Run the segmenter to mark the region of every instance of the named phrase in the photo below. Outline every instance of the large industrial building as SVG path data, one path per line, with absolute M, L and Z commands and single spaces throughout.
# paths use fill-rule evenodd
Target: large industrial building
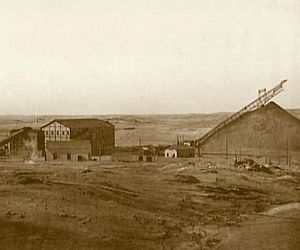
M 198 141 L 198 147 L 200 155 L 218 155 L 252 157 L 261 157 L 282 162 L 288 162 L 292 159 L 293 160 L 300 161 L 300 120 L 289 113 L 274 102 L 271 102 L 266 105 L 259 108 L 253 111 L 247 112 L 231 122 L 226 124 L 207 137 Z
M 102 156 L 111 155 L 113 149 L 115 145 L 115 130 L 114 125 L 106 121 L 97 119 L 58 119 L 52 121 L 41 128 L 44 134 L 45 140 L 45 156 L 46 160 L 84 160 L 95 159 Z
M 199 155 L 214 155 L 218 156 L 222 155 L 240 157 L 255 157 L 264 158 L 270 160 L 277 160 L 279 164 L 284 161 L 289 164 L 293 161 L 300 162 L 300 120 L 292 115 L 275 103 L 269 101 L 283 90 L 283 84 L 288 80 L 284 80 L 267 92 L 266 89 L 260 90 L 258 98 L 237 112 L 227 118 L 195 142 L 197 146 Z

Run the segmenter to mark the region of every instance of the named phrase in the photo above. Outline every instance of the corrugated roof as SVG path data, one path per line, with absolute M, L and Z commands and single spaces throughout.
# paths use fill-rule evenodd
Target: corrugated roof
M 182 151 L 193 150 L 196 148 L 184 145 L 173 145 L 175 146 L 171 146 L 165 149 L 174 149 L 178 151 Z
M 93 119 L 94 118 L 90 119 L 56 119 L 47 124 L 42 127 L 43 128 L 53 123 L 53 122 L 57 122 L 69 128 L 92 128 L 108 126 L 113 126 L 112 124 L 107 121 L 98 119 Z

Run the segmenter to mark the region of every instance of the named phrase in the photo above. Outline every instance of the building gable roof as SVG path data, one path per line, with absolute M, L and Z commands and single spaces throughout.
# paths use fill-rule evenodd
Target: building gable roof
M 78 128 L 89 128 L 105 127 L 110 127 L 114 126 L 110 123 L 104 120 L 96 119 L 90 118 L 92 119 L 56 119 L 52 121 L 41 127 L 42 128 L 46 127 L 51 124 L 55 122 L 57 122 L 71 129 Z

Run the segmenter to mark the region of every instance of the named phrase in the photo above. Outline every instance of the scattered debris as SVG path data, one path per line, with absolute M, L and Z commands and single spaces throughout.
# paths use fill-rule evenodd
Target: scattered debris
M 234 165 L 239 168 L 244 168 L 248 170 L 248 171 L 263 172 L 269 174 L 273 174 L 272 170 L 268 167 L 264 166 L 266 165 L 261 165 L 257 163 L 252 159 L 247 159 L 240 161 L 236 161 Z
M 209 161 L 206 165 L 206 168 L 213 168 L 217 166 L 213 163 L 211 161 L 210 163 Z
M 196 225 L 198 226 L 190 226 L 186 228 L 187 233 L 190 234 L 191 234 L 197 237 L 198 238 L 203 238 L 207 235 L 202 226 Z
M 171 237 L 171 235 L 167 232 L 163 232 L 159 233 L 156 233 L 155 238 L 162 239 L 167 239 Z
M 17 218 L 22 219 L 26 218 L 25 217 L 25 215 L 21 214 L 18 215 L 16 212 L 11 211 L 7 211 L 5 214 L 8 216 L 17 216 Z
M 6 215 L 10 216 L 14 216 L 18 214 L 12 211 L 8 211 L 7 210 Z
M 20 219 L 24 219 L 25 217 L 25 215 L 21 214 L 19 216 Z
M 65 211 L 61 211 L 59 214 L 60 217 L 66 218 L 70 217 L 69 214 L 68 215 Z
M 206 169 L 206 172 L 209 173 L 217 173 L 219 172 L 215 169 L 213 168 L 210 168 Z
M 82 170 L 82 173 L 86 173 L 93 172 L 88 168 L 84 168 L 86 169 Z
M 219 237 L 210 237 L 212 238 L 208 238 L 206 241 L 206 245 L 209 249 L 213 248 L 221 242 L 223 240 Z
M 86 224 L 92 221 L 92 219 L 88 217 L 86 218 L 81 222 L 84 224 Z
M 36 162 L 30 159 L 25 159 L 24 162 L 26 164 L 36 164 Z
M 216 164 L 212 163 L 213 162 L 208 162 L 206 165 L 206 167 L 205 172 L 208 173 L 218 173 L 218 171 L 214 168 L 216 168 Z
M 283 170 L 285 169 L 276 165 L 271 165 L 271 168 L 277 170 Z
M 177 171 L 179 174 L 179 172 L 183 172 L 187 170 L 189 168 L 187 167 L 181 167 L 183 168 L 179 168 Z
M 163 171 L 170 170 L 174 169 L 179 167 L 182 168 L 182 164 L 181 163 L 177 164 L 178 163 L 174 163 L 166 165 L 159 169 Z

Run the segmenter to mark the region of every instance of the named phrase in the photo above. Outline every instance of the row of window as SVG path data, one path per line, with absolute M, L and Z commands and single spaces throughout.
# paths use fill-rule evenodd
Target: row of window
M 69 135 L 69 131 L 66 131 L 66 134 L 65 131 L 61 131 L 61 135 L 66 135 L 64 134 Z M 54 131 L 50 131 L 50 135 L 54 135 Z M 60 131 L 56 131 L 56 135 L 60 135 Z M 49 131 L 45 131 L 46 135 L 49 135 Z
M 55 153 L 53 153 L 52 157 L 53 155 L 53 160 L 57 160 L 58 159 L 58 155 L 55 151 Z M 77 159 L 78 161 L 82 161 L 83 160 L 83 156 L 79 155 L 78 154 Z M 71 153 L 67 153 L 67 160 L 71 160 Z
M 56 152 L 54 153 L 53 154 L 53 160 L 57 160 L 58 158 L 58 156 Z M 67 159 L 70 160 L 71 160 L 71 154 L 69 153 L 67 153 Z

